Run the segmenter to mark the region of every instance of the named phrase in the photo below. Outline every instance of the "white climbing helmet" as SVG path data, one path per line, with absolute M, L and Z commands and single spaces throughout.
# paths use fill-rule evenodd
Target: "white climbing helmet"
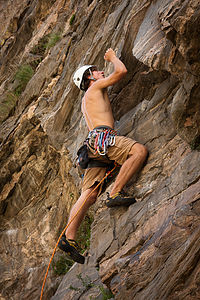
M 97 67 L 93 65 L 85 65 L 81 67 L 74 73 L 73 80 L 75 84 L 79 89 L 84 90 L 83 85 L 82 87 L 83 76 L 86 70 L 90 69 L 92 67 Z

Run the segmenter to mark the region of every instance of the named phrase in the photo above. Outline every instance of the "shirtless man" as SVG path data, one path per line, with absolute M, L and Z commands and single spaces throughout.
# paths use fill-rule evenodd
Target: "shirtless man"
M 107 87 L 111 86 L 123 78 L 127 72 L 125 65 L 117 58 L 113 50 L 109 47 L 104 56 L 105 61 L 110 62 L 114 65 L 114 72 L 107 77 L 104 77 L 104 71 L 98 71 L 96 67 L 91 65 L 87 65 L 80 68 L 74 73 L 74 83 L 80 88 L 86 92 L 82 100 L 82 111 L 89 131 L 89 155 L 91 158 L 104 159 L 100 148 L 96 147 L 97 136 L 103 134 L 103 138 L 107 138 L 108 147 L 104 150 L 108 158 L 117 162 L 121 167 L 106 203 L 108 207 L 123 205 L 127 206 L 135 203 L 134 197 L 127 197 L 123 195 L 122 190 L 125 185 L 129 180 L 143 164 L 147 156 L 147 151 L 145 147 L 137 142 L 129 138 L 121 136 L 117 136 L 114 131 L 114 119 L 112 113 L 111 107 L 107 92 Z M 84 263 L 84 257 L 79 253 L 77 244 L 75 238 L 77 231 L 87 211 L 96 200 L 101 190 L 101 186 L 93 192 L 94 188 L 101 180 L 105 176 L 106 168 L 96 167 L 87 169 L 85 173 L 81 195 L 73 207 L 70 213 L 69 220 L 70 224 L 59 243 L 59 248 L 66 252 L 75 261 L 79 263 Z M 112 145 L 108 144 L 111 139 Z M 113 139 L 115 143 L 113 146 Z

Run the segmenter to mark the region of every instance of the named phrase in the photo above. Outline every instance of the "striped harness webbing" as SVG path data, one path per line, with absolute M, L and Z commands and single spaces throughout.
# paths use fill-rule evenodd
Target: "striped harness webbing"
M 86 141 L 89 147 L 91 147 L 94 151 L 95 149 L 95 154 L 97 153 L 100 155 L 106 155 L 108 150 L 109 145 L 110 146 L 114 146 L 115 144 L 115 137 L 117 134 L 117 132 L 111 128 L 107 126 L 99 126 L 90 131 Z

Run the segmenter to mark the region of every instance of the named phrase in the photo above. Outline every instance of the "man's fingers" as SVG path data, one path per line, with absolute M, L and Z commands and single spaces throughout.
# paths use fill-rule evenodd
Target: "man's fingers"
M 113 56 L 114 58 L 115 54 L 115 53 L 112 48 L 108 48 L 105 53 L 104 58 L 106 61 L 111 61 L 112 59 Z

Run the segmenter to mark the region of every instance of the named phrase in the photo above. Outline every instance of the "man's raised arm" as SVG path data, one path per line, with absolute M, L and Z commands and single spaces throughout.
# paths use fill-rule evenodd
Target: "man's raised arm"
M 105 88 L 114 84 L 124 77 L 127 72 L 127 70 L 125 66 L 122 61 L 120 61 L 115 54 L 115 53 L 110 47 L 106 52 L 104 56 L 104 59 L 109 62 L 113 63 L 114 67 L 114 71 L 108 77 L 101 79 L 96 82 L 95 81 L 95 86 L 97 86 L 99 88 Z

